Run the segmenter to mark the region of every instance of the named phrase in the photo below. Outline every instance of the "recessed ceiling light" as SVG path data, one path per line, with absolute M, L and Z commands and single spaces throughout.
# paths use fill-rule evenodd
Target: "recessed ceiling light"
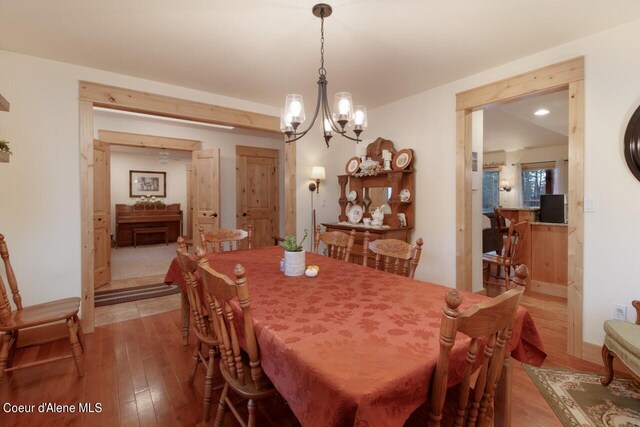
M 550 111 L 546 109 L 542 108 L 535 111 L 534 115 L 539 116 L 544 116 L 550 113 Z

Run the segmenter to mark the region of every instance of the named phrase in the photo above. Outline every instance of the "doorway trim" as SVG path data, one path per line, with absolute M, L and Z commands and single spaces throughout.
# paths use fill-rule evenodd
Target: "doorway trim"
M 567 348 L 568 354 L 582 359 L 583 345 L 582 335 L 583 315 L 583 263 L 584 221 L 583 217 L 584 185 L 584 57 L 580 56 L 456 94 L 456 288 L 471 292 L 472 268 L 472 174 L 471 170 L 472 150 L 471 130 L 472 112 L 486 107 L 536 93 L 547 93 L 568 89 L 569 103 L 569 146 L 568 253 L 567 324 L 568 325 Z
M 79 81 L 79 117 L 81 240 L 81 294 L 82 326 L 86 333 L 94 332 L 94 279 L 93 186 L 93 146 L 94 130 L 93 107 L 99 107 L 127 111 L 215 124 L 225 125 L 280 134 L 279 117 L 161 95 L 85 81 Z M 295 179 L 285 179 L 285 222 L 288 232 L 295 233 L 295 221 L 296 211 L 295 194 L 296 190 L 295 181 L 296 157 L 294 144 L 285 144 L 285 177 L 291 177 Z

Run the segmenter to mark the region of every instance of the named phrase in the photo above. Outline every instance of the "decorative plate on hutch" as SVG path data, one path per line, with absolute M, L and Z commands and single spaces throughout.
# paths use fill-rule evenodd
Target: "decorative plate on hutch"
M 349 211 L 347 215 L 349 223 L 353 224 L 357 224 L 358 223 L 362 220 L 364 212 L 362 206 L 357 204 L 354 204 Z
M 355 202 L 357 198 L 357 194 L 356 191 L 352 190 L 353 191 L 350 191 L 346 197 L 349 202 Z
M 394 157 L 392 161 L 392 166 L 393 170 L 402 170 L 409 166 L 412 160 L 413 154 L 411 149 L 403 149 L 398 151 Z
M 356 173 L 359 168 L 361 160 L 357 156 L 353 156 L 347 163 L 345 167 L 345 170 L 348 175 L 353 175 Z
M 410 200 L 411 196 L 409 189 L 405 189 L 402 189 L 399 193 L 400 200 L 403 202 L 407 202 Z

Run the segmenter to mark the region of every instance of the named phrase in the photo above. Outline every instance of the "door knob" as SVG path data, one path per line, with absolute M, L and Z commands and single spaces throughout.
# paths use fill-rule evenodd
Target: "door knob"
M 213 213 L 213 215 L 212 216 L 216 218 L 218 217 L 218 214 L 217 213 Z
M 247 215 L 246 211 L 245 213 L 242 214 L 243 217 L 246 217 Z

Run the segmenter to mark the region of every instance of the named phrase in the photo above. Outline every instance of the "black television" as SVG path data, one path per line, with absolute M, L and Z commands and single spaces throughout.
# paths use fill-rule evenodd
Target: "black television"
M 565 194 L 555 194 L 553 195 L 540 195 L 540 222 L 555 223 L 566 223 L 565 210 Z

